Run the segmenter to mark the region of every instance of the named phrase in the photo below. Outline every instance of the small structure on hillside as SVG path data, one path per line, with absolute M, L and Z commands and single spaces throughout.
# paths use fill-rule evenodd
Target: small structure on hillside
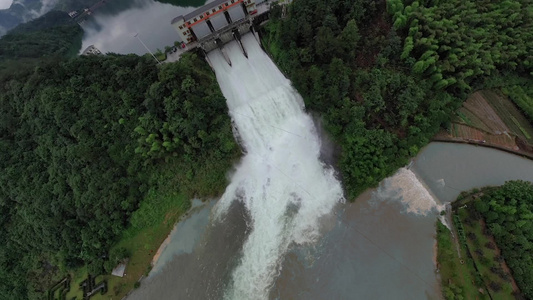
M 83 291 L 83 300 L 88 300 L 98 292 L 102 295 L 103 295 L 108 292 L 107 280 L 103 280 L 99 283 L 95 283 L 95 277 L 88 275 L 88 278 L 80 283 L 80 287 Z
M 125 271 L 128 261 L 128 259 L 122 261 L 112 270 L 111 274 L 115 276 L 122 277 L 125 275 Z
M 82 53 L 81 55 L 100 55 L 103 53 L 93 45 L 91 45 L 85 49 Z

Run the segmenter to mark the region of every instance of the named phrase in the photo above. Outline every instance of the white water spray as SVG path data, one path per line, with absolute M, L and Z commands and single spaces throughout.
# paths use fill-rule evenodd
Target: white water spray
M 215 214 L 219 219 L 223 216 L 233 201 L 238 200 L 244 203 L 251 218 L 250 233 L 244 244 L 240 263 L 233 272 L 230 284 L 225 293 L 225 299 L 266 299 L 276 276 L 280 273 L 281 260 L 291 244 L 302 244 L 313 243 L 320 236 L 320 218 L 329 215 L 337 202 L 344 201 L 341 185 L 334 175 L 334 170 L 319 162 L 320 142 L 311 118 L 305 114 L 302 99 L 271 60 L 261 49 L 252 35 L 248 34 L 241 38 L 250 58 L 245 58 L 237 44 L 233 42 L 225 46 L 228 55 L 232 63 L 231 68 L 219 51 L 215 50 L 208 54 L 222 91 L 226 99 L 233 122 L 246 153 L 224 194 L 215 208 Z
M 400 201 L 405 206 L 407 214 L 408 213 L 425 216 L 432 212 L 445 210 L 445 205 L 438 204 L 435 198 L 428 189 L 418 178 L 414 172 L 407 168 L 400 168 L 394 175 L 384 180 L 380 185 L 372 201 Z

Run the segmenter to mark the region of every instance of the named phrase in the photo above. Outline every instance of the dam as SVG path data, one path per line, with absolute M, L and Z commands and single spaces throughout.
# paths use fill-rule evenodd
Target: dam
M 231 66 L 232 63 L 223 46 L 231 41 L 236 41 L 243 55 L 248 59 L 248 53 L 241 40 L 241 36 L 252 31 L 258 42 L 260 42 L 254 27 L 262 21 L 268 18 L 269 8 L 269 3 L 258 0 L 215 0 L 187 14 L 175 17 L 171 22 L 172 25 L 177 32 L 182 42 L 182 47 L 188 47 L 189 49 L 200 48 L 206 53 L 219 48 L 227 63 Z

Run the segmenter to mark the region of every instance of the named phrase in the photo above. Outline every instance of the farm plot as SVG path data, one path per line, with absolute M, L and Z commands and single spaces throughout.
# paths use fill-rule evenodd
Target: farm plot
M 479 130 L 475 128 L 466 125 L 460 124 L 452 124 L 452 136 L 455 138 L 461 138 L 467 140 L 478 141 L 480 142 L 486 139 L 485 138 L 484 133 Z
M 495 145 L 503 147 L 514 150 L 518 150 L 518 146 L 517 146 L 513 137 L 507 134 L 503 134 L 495 135 L 486 133 L 478 129 L 462 124 L 453 123 L 452 126 L 451 133 L 452 137 L 462 139 L 467 141 L 480 142 L 486 143 L 490 145 Z
M 503 97 L 491 91 L 482 91 L 478 93 L 494 108 L 497 113 L 513 134 L 524 140 L 531 145 L 533 145 L 533 128 L 526 118 L 518 109 L 507 97 Z
M 469 110 L 464 107 L 460 107 L 456 113 L 456 117 L 454 118 L 453 122 L 470 126 L 476 128 L 485 132 L 492 132 L 491 128 L 490 128 L 477 116 Z
M 509 129 L 505 122 L 503 121 L 495 110 L 486 100 L 482 91 L 481 92 L 477 92 L 471 95 L 464 104 L 463 107 L 470 112 L 477 117 L 475 118 L 481 120 L 475 124 L 471 125 L 471 126 L 484 130 L 478 125 L 483 124 L 490 129 L 486 131 L 497 134 L 504 132 L 509 131 Z

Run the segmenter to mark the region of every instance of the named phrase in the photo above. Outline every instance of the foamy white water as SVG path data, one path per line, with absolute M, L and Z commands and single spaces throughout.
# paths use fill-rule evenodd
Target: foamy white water
M 316 242 L 320 235 L 320 222 L 322 217 L 329 215 L 336 204 L 344 200 L 340 183 L 335 177 L 334 170 L 320 162 L 320 142 L 311 118 L 304 112 L 304 105 L 301 97 L 260 47 L 251 33 L 243 36 L 242 41 L 248 53 L 248 59 L 243 55 L 239 46 L 234 41 L 224 47 L 232 63 L 231 68 L 218 49 L 208 54 L 228 106 L 239 139 L 246 152 L 223 196 L 215 207 L 215 215 L 221 219 L 233 201 L 243 201 L 251 217 L 250 232 L 243 246 L 241 262 L 233 271 L 231 281 L 225 293 L 225 299 L 266 299 L 275 278 L 280 273 L 280 263 L 291 244 L 304 244 Z
M 374 197 L 373 201 L 399 201 L 405 206 L 406 212 L 424 216 L 431 212 L 441 211 L 445 209 L 444 205 L 438 204 L 435 198 L 428 189 L 418 178 L 414 172 L 407 168 L 400 168 L 394 175 L 384 180 L 380 185 Z

